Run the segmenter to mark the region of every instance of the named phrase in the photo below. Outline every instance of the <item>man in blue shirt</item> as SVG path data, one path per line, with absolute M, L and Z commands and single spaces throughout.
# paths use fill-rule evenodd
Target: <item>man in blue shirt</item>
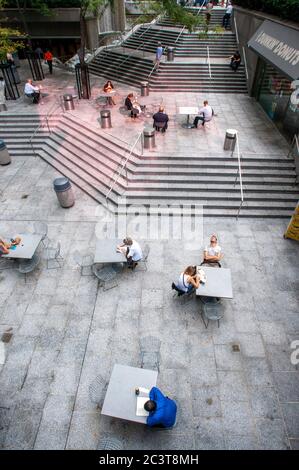
M 156 70 L 159 67 L 160 61 L 163 55 L 163 48 L 161 43 L 159 41 L 156 51 Z
M 149 395 L 149 399 L 144 405 L 145 410 L 149 412 L 149 416 L 147 418 L 147 425 L 151 427 L 156 426 L 167 428 L 173 427 L 176 421 L 177 406 L 175 402 L 162 394 L 162 393 L 157 387 L 153 387 L 150 391 Z

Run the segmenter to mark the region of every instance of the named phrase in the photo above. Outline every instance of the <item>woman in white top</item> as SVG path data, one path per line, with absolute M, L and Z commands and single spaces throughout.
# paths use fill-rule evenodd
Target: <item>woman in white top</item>
M 188 266 L 181 274 L 177 283 L 176 284 L 177 289 L 183 292 L 187 293 L 192 291 L 193 290 L 198 288 L 200 284 L 199 276 L 196 273 L 196 266 Z
M 126 256 L 127 260 L 128 267 L 133 269 L 137 266 L 138 262 L 142 259 L 143 255 L 142 250 L 138 242 L 129 237 L 126 237 L 123 241 L 122 245 L 117 246 L 117 251 L 122 252 Z
M 223 256 L 221 252 L 221 248 L 218 244 L 217 236 L 213 234 L 210 239 L 210 245 L 204 249 L 204 259 L 202 263 L 200 264 L 206 264 L 217 265 L 221 267 L 220 261 Z

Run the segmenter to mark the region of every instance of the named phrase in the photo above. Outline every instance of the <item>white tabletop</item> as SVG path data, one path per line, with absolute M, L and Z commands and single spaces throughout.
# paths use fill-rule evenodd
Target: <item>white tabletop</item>
M 95 254 L 94 259 L 94 263 L 122 263 L 126 262 L 126 258 L 124 254 L 116 251 L 117 246 L 123 244 L 123 241 L 120 239 L 99 239 L 97 241 Z
M 231 273 L 230 269 L 204 266 L 199 267 L 203 269 L 206 275 L 206 284 L 200 284 L 199 288 L 196 291 L 196 295 L 203 296 L 215 297 L 224 298 L 233 298 L 232 285 L 231 277 Z
M 107 97 L 115 95 L 116 91 L 114 90 L 110 91 L 112 92 L 107 92 L 103 91 L 98 95 L 100 96 L 107 96 Z
M 105 415 L 136 422 L 146 424 L 146 416 L 136 416 L 136 402 L 135 387 L 143 387 L 150 390 L 152 387 L 156 386 L 158 372 L 150 370 L 115 364 L 111 376 L 101 413 Z
M 32 258 L 42 239 L 42 235 L 38 234 L 17 234 L 10 238 L 14 238 L 18 235 L 21 239 L 20 244 L 16 246 L 16 248 L 12 250 L 10 249 L 8 254 L 2 256 L 2 257 L 20 259 L 30 259 Z
M 198 114 L 199 107 L 179 107 L 178 110 L 179 110 L 179 114 L 192 115 L 190 114 L 194 115 Z

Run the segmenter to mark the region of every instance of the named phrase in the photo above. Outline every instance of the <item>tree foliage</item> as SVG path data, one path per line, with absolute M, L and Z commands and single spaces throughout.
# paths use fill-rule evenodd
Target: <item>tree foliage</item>
M 281 18 L 299 22 L 299 0 L 234 0 L 235 4 L 248 9 L 253 10 L 261 11 L 267 13 L 275 15 Z
M 25 36 L 19 31 L 8 27 L 2 27 L 0 24 L 0 60 L 6 60 L 7 56 L 7 53 L 12 53 L 18 48 L 23 48 L 24 46 L 23 42 L 16 40 L 16 38 Z M 0 0 L 0 11 L 6 6 L 6 0 Z
M 134 0 L 144 14 L 149 15 L 153 15 L 158 16 L 160 15 L 169 17 L 172 21 L 178 24 L 181 24 L 187 28 L 191 32 L 197 28 L 203 25 L 204 21 L 201 15 L 196 16 L 177 3 L 176 0 L 154 0 L 148 3 L 143 2 L 138 0 Z

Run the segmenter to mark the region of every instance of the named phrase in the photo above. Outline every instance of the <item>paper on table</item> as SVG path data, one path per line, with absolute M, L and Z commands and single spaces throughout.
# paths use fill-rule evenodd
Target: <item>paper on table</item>
M 148 400 L 150 398 L 146 397 L 137 397 L 136 408 L 136 416 L 147 416 L 150 414 L 144 409 L 144 405 Z

